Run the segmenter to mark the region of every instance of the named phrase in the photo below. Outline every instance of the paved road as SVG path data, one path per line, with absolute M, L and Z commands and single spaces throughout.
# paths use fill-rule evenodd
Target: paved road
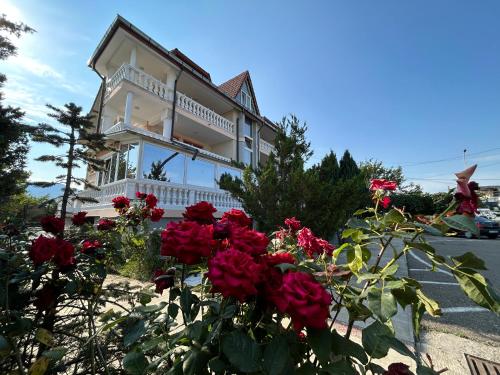
M 443 316 L 436 318 L 425 316 L 422 324 L 424 329 L 446 332 L 484 342 L 489 342 L 500 346 L 500 318 L 491 312 L 486 311 L 469 300 L 461 290 L 453 276 L 444 270 L 433 272 L 429 271 L 429 267 L 423 262 L 428 262 L 425 256 L 420 253 L 416 253 L 417 257 L 409 253 L 407 258 L 408 262 L 409 276 L 418 280 L 423 284 L 424 293 L 439 301 L 444 312 Z M 468 251 L 472 252 L 485 261 L 488 270 L 481 273 L 490 281 L 496 291 L 500 295 L 500 239 L 495 240 L 436 237 L 427 237 L 429 243 L 433 245 L 439 254 L 446 256 L 453 256 L 460 255 Z

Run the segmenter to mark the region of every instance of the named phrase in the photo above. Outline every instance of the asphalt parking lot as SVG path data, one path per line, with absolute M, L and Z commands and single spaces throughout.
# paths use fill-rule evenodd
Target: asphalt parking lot
M 417 252 L 407 255 L 409 276 L 420 281 L 426 294 L 439 301 L 444 315 L 436 319 L 427 315 L 423 319 L 422 325 L 424 330 L 435 330 L 469 338 L 483 342 L 500 343 L 500 317 L 482 308 L 474 303 L 464 294 L 453 276 L 445 270 L 430 271 L 429 262 L 425 255 Z M 469 251 L 484 260 L 488 269 L 481 272 L 490 282 L 497 293 L 500 294 L 500 240 L 435 237 L 426 238 L 436 249 L 439 254 L 446 256 L 457 256 Z

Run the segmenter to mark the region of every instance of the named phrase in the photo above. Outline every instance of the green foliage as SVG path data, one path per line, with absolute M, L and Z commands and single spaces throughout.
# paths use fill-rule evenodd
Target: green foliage
M 106 271 L 118 264 L 125 264 L 138 253 L 144 254 L 145 248 L 158 255 L 159 248 L 158 232 L 151 229 L 147 220 L 137 219 L 144 209 L 144 201 L 120 213 L 115 230 L 97 231 L 90 225 L 70 229 L 63 234 L 76 248 L 76 266 L 62 270 L 51 260 L 35 267 L 27 254 L 33 233 L 25 232 L 11 236 L 0 236 L 0 360 L 0 373 L 26 373 L 49 374 L 63 371 L 75 374 L 229 374 L 351 374 L 384 373 L 385 369 L 372 363 L 373 359 L 384 358 L 391 348 L 418 364 L 418 373 L 437 373 L 395 337 L 393 319 L 398 306 L 412 309 L 415 333 L 425 312 L 434 316 L 441 314 L 438 302 L 425 295 L 420 284 L 411 278 L 398 276 L 398 260 L 410 252 L 419 251 L 434 264 L 453 273 L 467 296 L 481 306 L 499 313 L 499 299 L 490 284 L 479 272 L 487 268 L 484 262 L 471 253 L 449 258 L 439 255 L 423 236 L 424 229 L 413 222 L 411 216 L 396 209 L 380 211 L 376 208 L 358 210 L 341 235 L 345 242 L 330 256 L 324 253 L 310 258 L 298 243 L 297 232 L 289 231 L 275 236 L 267 249 L 269 253 L 286 252 L 296 260 L 296 265 L 276 265 L 276 275 L 303 272 L 324 292 L 331 293 L 332 303 L 324 306 L 333 312 L 326 320 L 324 328 L 314 329 L 307 325 L 299 333 L 294 330 L 295 316 L 287 310 L 285 314 L 266 299 L 266 294 L 251 295 L 241 301 L 232 296 L 224 297 L 214 289 L 206 275 L 210 264 L 206 258 L 194 265 L 181 264 L 174 258 L 163 259 L 159 265 L 164 269 L 174 269 L 172 285 L 160 296 L 145 284 L 135 287 L 124 282 L 112 283 Z M 80 251 L 83 240 L 97 240 L 103 245 L 100 253 L 90 254 Z M 349 318 L 347 332 L 341 336 L 334 328 L 341 308 Z M 360 322 L 370 322 L 362 331 L 361 345 L 351 340 L 352 326 Z M 42 289 L 51 287 L 57 298 L 39 303 Z M 445 232 L 451 229 L 438 218 L 431 224 Z M 199 283 L 188 283 L 187 278 L 194 275 L 202 277 Z M 314 311 L 314 307 L 308 303 L 306 311 Z M 465 220 L 455 217 L 453 223 Z
M 347 150 L 339 163 L 335 154 L 331 151 L 319 164 L 307 169 L 303 166 L 312 154 L 309 143 L 306 139 L 307 126 L 293 116 L 279 123 L 275 142 L 276 154 L 271 154 L 266 164 L 257 169 L 247 167 L 244 171 L 242 180 L 226 175 L 221 178 L 219 185 L 241 201 L 245 209 L 256 221 L 260 230 L 267 232 L 273 231 L 288 217 L 295 216 L 306 226 L 322 237 L 329 238 L 342 226 L 350 215 L 357 209 L 364 206 L 368 199 L 366 184 L 361 176 L 359 168 Z
M 46 204 L 48 197 L 34 197 L 26 193 L 21 193 L 11 196 L 9 201 L 4 204 L 0 213 L 0 223 L 4 223 L 6 222 L 21 226 L 33 224 L 39 225 L 39 221 L 42 216 L 51 215 L 55 213 L 57 207 L 53 204 Z
M 3 100 L 3 93 L 0 91 L 0 180 L 3 182 L 0 185 L 0 203 L 3 207 L 14 195 L 24 193 L 29 173 L 25 171 L 26 163 L 26 158 L 29 150 L 28 141 L 28 135 L 30 128 L 23 122 L 24 112 L 19 108 L 4 105 Z M 17 51 L 16 47 L 9 38 L 10 35 L 19 38 L 22 34 L 35 32 L 32 28 L 22 23 L 16 23 L 8 20 L 5 15 L 0 15 L 0 56 L 0 60 L 4 60 L 11 56 L 16 55 Z M 0 90 L 1 90 L 7 78 L 4 74 L 0 73 Z
M 65 218 L 68 203 L 73 199 L 84 201 L 93 201 L 93 199 L 80 197 L 75 186 L 86 188 L 97 188 L 84 178 L 74 177 L 74 170 L 81 167 L 83 162 L 95 169 L 100 169 L 104 162 L 96 157 L 96 153 L 107 148 L 105 142 L 105 135 L 94 132 L 94 124 L 91 114 L 82 114 L 82 108 L 73 103 L 67 103 L 61 109 L 48 104 L 46 105 L 52 112 L 47 115 L 56 120 L 64 130 L 45 123 L 40 124 L 32 130 L 32 141 L 46 143 L 58 147 L 66 147 L 63 153 L 58 155 L 43 155 L 37 158 L 37 161 L 54 163 L 58 167 L 63 169 L 65 173 L 56 177 L 55 181 L 31 183 L 35 185 L 44 186 L 51 186 L 61 182 L 64 186 L 61 202 L 61 218 Z

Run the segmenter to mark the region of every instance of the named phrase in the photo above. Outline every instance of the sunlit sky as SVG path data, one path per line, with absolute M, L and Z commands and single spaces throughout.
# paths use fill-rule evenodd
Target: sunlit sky
M 388 165 L 402 165 L 408 180 L 421 184 L 427 192 L 442 191 L 453 185 L 453 173 L 464 168 L 463 150 L 467 149 L 466 164 L 479 163 L 475 177 L 481 185 L 500 184 L 500 2 L 493 0 L 474 1 L 444 0 L 401 1 L 397 0 L 323 1 L 180 1 L 14 1 L 0 0 L 0 11 L 13 20 L 21 20 L 37 30 L 36 34 L 24 36 L 16 42 L 19 47 L 19 55 L 0 63 L 0 70 L 9 77 L 4 92 L 7 103 L 21 107 L 26 113 L 26 121 L 33 124 L 47 121 L 45 103 L 60 105 L 72 101 L 89 110 L 97 91 L 100 79 L 85 64 L 118 12 L 166 48 L 179 48 L 211 74 L 214 83 L 221 83 L 244 70 L 250 70 L 261 113 L 275 121 L 292 112 L 307 123 L 314 154 L 310 163 L 318 162 L 331 148 L 339 155 L 348 148 L 358 162 L 374 157 Z M 51 179 L 59 173 L 56 168 L 31 160 L 38 155 L 57 152 L 44 145 L 32 145 L 29 166 L 33 180 Z

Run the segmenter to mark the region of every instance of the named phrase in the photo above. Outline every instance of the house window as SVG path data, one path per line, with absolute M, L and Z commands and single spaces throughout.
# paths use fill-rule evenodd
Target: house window
M 247 164 L 248 165 L 252 165 L 252 151 L 245 147 L 243 149 L 242 155 L 242 159 L 243 163 Z
M 253 134 L 252 121 L 247 117 L 245 117 L 245 121 L 243 125 L 243 135 L 246 137 L 253 138 Z
M 252 98 L 249 94 L 244 91 L 241 91 L 241 101 L 243 105 L 244 106 L 251 111 L 252 111 Z
M 192 185 L 213 188 L 215 187 L 215 164 L 207 161 L 198 159 L 193 160 L 188 158 L 187 173 L 187 184 Z
M 98 186 L 121 180 L 127 178 L 135 178 L 136 172 L 137 159 L 138 153 L 137 155 L 138 144 L 134 143 L 135 144 L 125 144 L 120 146 L 120 151 L 110 154 L 104 161 L 103 170 L 98 173 Z
M 143 178 L 160 181 L 163 181 L 182 184 L 184 177 L 184 165 L 185 155 L 163 147 L 147 143 L 144 143 L 143 160 L 143 169 L 142 167 Z

